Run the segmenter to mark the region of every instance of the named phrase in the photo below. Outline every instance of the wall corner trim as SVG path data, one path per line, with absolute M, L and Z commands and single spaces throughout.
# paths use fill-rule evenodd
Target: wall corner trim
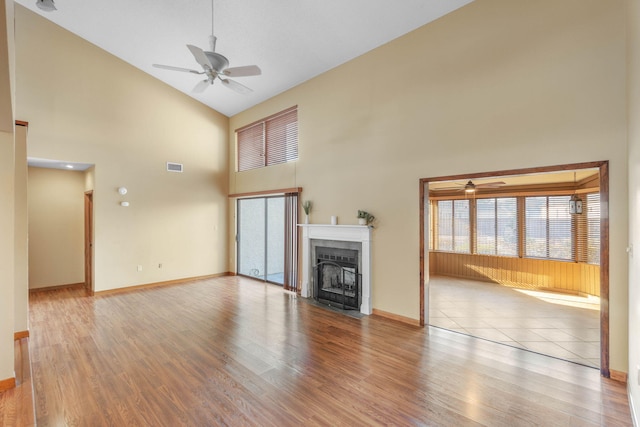
M 391 320 L 418 327 L 422 328 L 421 323 L 420 325 L 420 320 L 411 318 L 377 309 L 373 308 L 372 311 L 372 315 L 382 317 Z
M 11 377 L 13 378 L 9 378 L 2 380 L 0 380 L 0 392 L 4 392 L 5 391 L 16 387 L 16 381 L 15 377 Z
M 626 384 L 627 382 L 627 378 L 628 376 L 626 372 L 622 372 L 614 370 L 610 370 L 610 379 L 616 381 Z
M 14 341 L 16 341 L 25 338 L 29 338 L 29 330 L 24 330 L 26 331 L 20 331 L 14 332 Z

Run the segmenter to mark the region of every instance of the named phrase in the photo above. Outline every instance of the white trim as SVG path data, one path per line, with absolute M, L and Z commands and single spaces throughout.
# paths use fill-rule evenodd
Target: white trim
M 633 398 L 630 387 L 631 376 L 628 376 L 627 386 L 628 398 L 630 408 L 630 412 L 632 420 L 633 426 L 635 427 L 639 427 L 634 404 L 633 402 Z
M 362 290 L 360 312 L 368 315 L 372 314 L 371 295 L 371 228 L 367 226 L 355 225 L 304 224 L 297 225 L 302 228 L 302 276 L 301 297 L 310 298 L 312 291 L 309 283 L 312 266 L 311 253 L 311 240 L 316 239 L 341 241 L 360 242 L 362 246 L 361 258 Z

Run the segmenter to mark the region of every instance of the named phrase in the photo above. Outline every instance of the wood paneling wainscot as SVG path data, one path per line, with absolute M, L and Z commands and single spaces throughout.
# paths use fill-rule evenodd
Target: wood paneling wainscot
M 600 267 L 597 265 L 541 259 L 521 258 L 439 252 L 429 252 L 429 274 L 450 276 L 497 283 L 505 286 L 529 289 L 547 289 L 582 294 L 600 296 Z

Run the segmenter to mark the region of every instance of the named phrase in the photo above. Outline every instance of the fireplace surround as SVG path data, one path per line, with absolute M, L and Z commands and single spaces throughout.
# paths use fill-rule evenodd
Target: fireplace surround
M 301 296 L 307 298 L 315 298 L 313 287 L 313 282 L 318 260 L 317 248 L 328 247 L 334 249 L 335 256 L 340 257 L 336 265 L 347 265 L 348 258 L 354 258 L 353 254 L 349 257 L 345 251 L 357 251 L 357 260 L 353 261 L 354 266 L 347 266 L 348 269 L 356 269 L 360 279 L 357 291 L 358 297 L 359 311 L 364 314 L 370 315 L 372 311 L 371 302 L 371 228 L 367 226 L 353 225 L 305 224 L 301 224 L 302 232 L 302 277 Z M 343 284 L 348 291 L 353 285 L 348 272 Z M 328 258 L 326 261 L 335 261 Z

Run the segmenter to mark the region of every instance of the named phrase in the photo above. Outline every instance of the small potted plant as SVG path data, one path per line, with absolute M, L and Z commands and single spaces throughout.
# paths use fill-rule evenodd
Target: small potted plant
M 308 224 L 309 222 L 309 216 L 312 206 L 312 205 L 311 201 L 307 200 L 303 202 L 302 206 L 305 213 L 305 224 Z
M 357 218 L 358 218 L 360 226 L 361 225 L 365 225 L 369 226 L 375 220 L 375 216 L 367 212 L 362 210 L 358 210 Z

